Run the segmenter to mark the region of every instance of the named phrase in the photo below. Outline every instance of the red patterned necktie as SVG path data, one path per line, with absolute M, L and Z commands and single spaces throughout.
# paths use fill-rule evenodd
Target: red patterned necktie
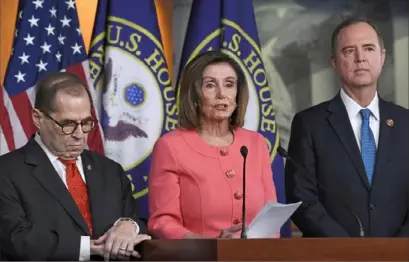
M 87 188 L 85 183 L 82 178 L 77 166 L 75 160 L 66 160 L 59 158 L 57 159 L 62 162 L 66 167 L 66 180 L 69 192 L 70 192 L 85 221 L 87 224 L 92 236 L 92 228 L 91 215 L 89 209 L 89 205 Z

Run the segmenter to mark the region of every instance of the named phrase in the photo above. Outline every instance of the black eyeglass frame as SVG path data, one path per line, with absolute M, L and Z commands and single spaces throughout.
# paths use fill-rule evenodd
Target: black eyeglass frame
M 72 121 L 70 121 L 66 123 L 61 123 L 56 120 L 48 114 L 42 111 L 41 111 L 46 117 L 50 119 L 59 126 L 61 127 L 62 132 L 66 135 L 70 135 L 74 133 L 77 129 L 80 124 L 81 128 L 81 129 L 83 133 L 87 133 L 91 132 L 98 122 L 97 119 L 93 118 L 93 117 L 85 119 L 80 122 Z M 84 130 L 84 125 L 90 122 L 92 123 L 92 125 L 89 130 Z M 72 128 L 74 129 L 70 132 L 68 132 L 64 131 L 64 128 L 68 128 L 66 127 Z M 72 124 L 75 124 L 75 127 L 72 126 Z

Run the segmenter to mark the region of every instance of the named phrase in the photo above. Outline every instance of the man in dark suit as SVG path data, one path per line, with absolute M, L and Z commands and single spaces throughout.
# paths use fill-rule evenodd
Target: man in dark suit
M 295 115 L 292 125 L 288 154 L 304 167 L 298 167 L 288 160 L 286 168 L 286 190 L 288 202 L 303 201 L 302 205 L 294 214 L 292 218 L 305 237 L 357 237 L 361 235 L 358 220 L 362 221 L 363 232 L 366 237 L 409 237 L 409 199 L 408 195 L 409 185 L 409 115 L 408 110 L 380 98 L 377 93 L 377 82 L 382 70 L 385 57 L 385 51 L 382 38 L 377 29 L 370 21 L 358 18 L 351 18 L 338 25 L 332 36 L 332 63 L 341 80 L 341 91 L 331 100 L 312 107 Z
M 32 116 L 33 121 L 38 130 L 34 137 L 23 147 L 0 157 L 0 243 L 3 259 L 14 260 L 66 260 L 113 259 L 128 260 L 133 256 L 138 256 L 133 246 L 150 237 L 144 234 L 147 232 L 146 223 L 138 219 L 135 202 L 132 196 L 130 183 L 120 165 L 104 156 L 85 150 L 88 134 L 97 123 L 91 112 L 91 97 L 89 91 L 76 75 L 66 72 L 58 72 L 44 77 L 37 85 L 36 98 Z

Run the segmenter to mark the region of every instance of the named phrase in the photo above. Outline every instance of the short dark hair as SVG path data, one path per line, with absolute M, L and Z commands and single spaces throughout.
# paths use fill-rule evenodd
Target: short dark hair
M 190 129 L 201 129 L 200 122 L 199 111 L 201 104 L 203 78 L 203 73 L 208 66 L 221 63 L 228 63 L 234 70 L 237 76 L 237 93 L 236 100 L 237 108 L 233 113 L 230 120 L 230 128 L 233 129 L 244 126 L 244 119 L 249 97 L 248 89 L 245 75 L 239 64 L 230 56 L 220 51 L 207 51 L 197 56 L 188 63 L 183 70 L 179 86 L 179 123 L 181 128 Z
M 90 92 L 87 87 L 84 81 L 83 81 L 75 74 L 68 72 L 54 72 L 46 75 L 39 80 L 36 86 L 36 90 L 35 103 L 34 107 L 39 110 L 45 113 L 49 113 L 56 112 L 56 96 L 57 92 L 62 91 L 73 96 L 81 96 L 86 92 L 89 98 L 91 107 L 92 109 L 92 100 Z
M 363 17 L 356 16 L 352 16 L 347 18 L 337 25 L 332 35 L 331 40 L 332 55 L 335 56 L 336 54 L 337 42 L 337 38 L 341 30 L 351 25 L 353 25 L 359 23 L 365 23 L 371 26 L 375 31 L 377 35 L 380 47 L 384 49 L 384 43 L 383 38 L 377 26 L 370 19 Z

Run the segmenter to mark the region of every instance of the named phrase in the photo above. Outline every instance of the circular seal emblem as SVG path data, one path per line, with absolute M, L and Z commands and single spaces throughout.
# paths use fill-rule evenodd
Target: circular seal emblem
M 98 50 L 91 54 L 90 65 L 90 73 L 97 93 L 101 96 L 102 104 L 97 106 L 101 111 L 100 119 L 105 141 L 104 146 L 106 156 L 120 163 L 133 183 L 134 197 L 139 197 L 147 194 L 147 178 L 150 166 L 150 156 L 156 140 L 164 133 L 174 129 L 177 125 L 177 109 L 175 103 L 174 93 L 161 42 L 150 32 L 141 26 L 122 18 L 110 16 L 108 20 L 107 31 L 96 37 L 92 44 L 92 50 Z
M 223 37 L 221 50 L 236 60 L 241 67 L 246 76 L 249 93 L 249 101 L 246 112 L 244 128 L 259 132 L 265 137 L 269 148 L 271 162 L 274 159 L 279 142 L 278 129 L 272 103 L 271 94 L 271 88 L 268 83 L 266 72 L 264 68 L 261 56 L 261 51 L 256 39 L 254 39 L 248 34 L 236 23 L 227 19 L 222 19 L 223 28 L 216 30 L 208 35 L 192 53 L 188 60 L 188 62 L 196 56 L 206 50 L 211 50 L 215 47 L 219 46 L 220 38 Z

